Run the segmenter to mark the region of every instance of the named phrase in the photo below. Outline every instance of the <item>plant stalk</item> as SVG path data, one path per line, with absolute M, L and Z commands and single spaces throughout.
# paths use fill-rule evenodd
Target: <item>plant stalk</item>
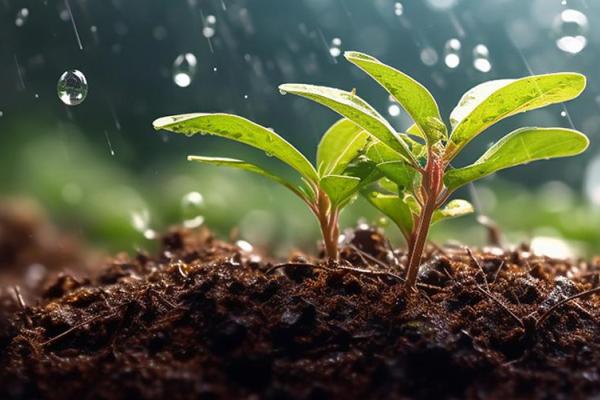
M 422 254 L 426 241 L 428 235 L 429 229 L 435 208 L 435 198 L 429 197 L 428 198 L 419 216 L 415 233 L 412 235 L 413 239 L 411 244 L 410 242 L 410 251 L 405 286 L 411 289 L 415 289 Z
M 317 215 L 325 247 L 326 256 L 331 260 L 337 260 L 339 255 L 338 252 L 338 244 L 337 246 L 339 232 L 338 225 L 338 210 L 333 208 L 328 197 L 323 191 L 319 191 L 318 194 Z

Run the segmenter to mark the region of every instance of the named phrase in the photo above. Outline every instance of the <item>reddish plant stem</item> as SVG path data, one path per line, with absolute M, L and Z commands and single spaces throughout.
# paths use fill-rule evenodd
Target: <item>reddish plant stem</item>
M 423 198 L 422 208 L 412 232 L 409 244 L 409 259 L 407 268 L 406 281 L 405 286 L 410 289 L 415 289 L 421 258 L 429 231 L 434 212 L 439 207 L 440 197 L 444 187 L 443 182 L 443 178 L 444 164 L 441 158 L 430 149 L 427 164 L 422 172 L 423 177 L 422 179 L 421 194 Z
M 317 217 L 319 221 L 325 247 L 326 254 L 329 259 L 336 260 L 338 259 L 338 248 L 337 244 L 339 231 L 337 222 L 338 220 L 338 211 L 332 207 L 331 202 L 327 195 L 319 189 L 318 194 L 316 212 Z

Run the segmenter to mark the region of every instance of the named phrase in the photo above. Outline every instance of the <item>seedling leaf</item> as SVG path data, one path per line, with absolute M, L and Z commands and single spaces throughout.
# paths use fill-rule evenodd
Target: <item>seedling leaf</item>
M 523 128 L 514 131 L 504 137 L 487 151 L 473 164 L 467 167 L 449 170 L 444 177 L 445 184 L 449 190 L 455 190 L 465 184 L 493 173 L 499 170 L 507 168 L 537 160 L 564 157 L 576 155 L 582 152 L 588 147 L 589 141 L 587 137 L 578 131 L 564 128 Z
M 278 86 L 282 93 L 292 93 L 309 99 L 325 106 L 337 112 L 361 127 L 373 136 L 388 146 L 400 153 L 402 157 L 412 163 L 416 163 L 409 149 L 400 136 L 382 116 L 372 107 L 366 102 L 354 93 L 332 88 L 320 86 L 300 84 L 286 84 Z
M 154 129 L 163 129 L 187 135 L 192 135 L 200 133 L 206 133 L 237 141 L 259 149 L 279 159 L 293 168 L 309 181 L 318 182 L 317 172 L 307 159 L 297 149 L 276 133 L 260 125 L 239 116 L 228 114 L 214 114 L 194 113 L 163 117 L 153 121 Z
M 412 168 L 402 161 L 390 161 L 377 164 L 377 168 L 381 170 L 385 177 L 386 177 L 392 181 L 398 186 L 401 191 L 407 188 L 412 188 L 417 172 Z
M 374 57 L 359 52 L 349 51 L 344 54 L 345 58 L 363 70 L 387 90 L 403 107 L 423 132 L 428 135 L 429 129 L 428 118 L 436 118 L 441 121 L 441 118 L 438 107 L 431 93 L 422 85 L 409 76 L 399 71 L 392 67 L 382 63 Z
M 267 171 L 261 167 L 251 163 L 242 160 L 229 158 L 217 157 L 195 156 L 188 156 L 188 161 L 190 161 L 217 166 L 225 166 L 249 171 L 268 178 L 286 187 L 300 197 L 304 199 L 308 196 L 300 190 L 297 186 L 291 183 L 284 178 Z
M 317 168 L 320 176 L 333 175 L 342 174 L 350 162 L 355 159 L 364 148 L 370 137 L 368 133 L 364 131 L 362 127 L 347 119 L 343 118 L 338 121 L 327 130 L 320 142 L 317 151 Z
M 392 195 L 375 192 L 362 193 L 363 195 L 371 204 L 394 222 L 398 226 L 407 241 L 413 228 L 413 218 L 409 206 L 401 199 L 396 195 Z
M 446 204 L 443 208 L 436 211 L 435 212 L 432 219 L 432 225 L 439 221 L 462 216 L 468 214 L 475 212 L 472 204 L 465 200 L 459 199 L 454 199 Z
M 578 96 L 585 88 L 586 80 L 583 75 L 575 73 L 555 73 L 551 74 L 531 76 L 515 80 L 500 80 L 487 82 L 474 87 L 465 94 L 451 114 L 450 120 L 454 128 L 451 135 L 446 158 L 450 160 L 470 141 L 484 130 L 499 121 L 513 115 L 545 106 L 570 100 Z
M 321 178 L 320 184 L 327 194 L 334 205 L 339 205 L 345 202 L 350 197 L 355 194 L 361 182 L 360 178 L 340 175 L 329 175 Z

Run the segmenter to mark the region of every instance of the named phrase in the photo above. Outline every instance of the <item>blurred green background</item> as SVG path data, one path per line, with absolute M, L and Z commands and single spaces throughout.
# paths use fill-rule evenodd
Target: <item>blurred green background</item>
M 47 1 L 5 0 L 0 1 L 0 197 L 25 196 L 38 200 L 56 222 L 107 249 L 152 248 L 154 232 L 184 221 L 197 225 L 202 221 L 225 238 L 234 229 L 240 237 L 281 256 L 292 248 L 313 249 L 319 231 L 308 212 L 289 192 L 241 171 L 228 171 L 186 163 L 186 154 L 241 156 L 260 163 L 276 163 L 247 148 L 209 137 L 178 137 L 152 131 L 151 120 L 163 115 L 196 111 L 237 113 L 274 129 L 312 158 L 320 136 L 337 117 L 333 113 L 301 99 L 278 94 L 277 85 L 286 82 L 307 82 L 349 89 L 355 88 L 400 130 L 411 125 L 407 116 L 378 86 L 340 57 L 344 50 L 363 50 L 406 72 L 427 86 L 437 99 L 443 114 L 448 115 L 464 91 L 483 81 L 567 70 L 580 72 L 588 76 L 588 88 L 580 98 L 572 102 L 516 116 L 497 125 L 469 145 L 456 164 L 461 165 L 476 159 L 491 143 L 518 126 L 571 126 L 588 134 L 592 143 L 588 152 L 576 158 L 535 163 L 490 177 L 459 194 L 475 202 L 478 212 L 494 218 L 510 242 L 532 241 L 541 251 L 587 256 L 600 250 L 600 97 L 599 86 L 600 2 L 589 0 L 407 0 L 399 2 L 384 0 L 90 0 Z M 435 241 L 454 240 L 470 244 L 485 244 L 485 229 L 471 216 L 434 228 Z M 89 87 L 87 98 L 78 106 L 67 106 L 57 97 L 57 79 L 69 69 L 78 69 L 86 76 Z M 358 220 L 383 225 L 397 244 L 401 243 L 395 229 L 359 199 L 344 215 L 343 226 L 354 226 Z

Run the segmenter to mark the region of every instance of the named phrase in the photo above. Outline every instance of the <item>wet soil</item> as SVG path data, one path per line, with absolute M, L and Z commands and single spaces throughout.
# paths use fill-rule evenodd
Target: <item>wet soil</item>
M 471 251 L 461 247 L 430 248 L 420 274 L 418 291 L 404 291 L 401 280 L 405 253 L 391 250 L 381 233 L 365 229 L 354 232 L 343 246 L 342 259 L 338 264 L 320 262 L 298 254 L 284 264 L 274 264 L 213 238 L 208 231 L 173 230 L 162 238 L 163 248 L 156 256 L 122 254 L 110 259 L 94 277 L 83 279 L 66 273 L 45 283 L 44 289 L 22 301 L 5 299 L 0 325 L 0 398 L 5 399 L 164 399 L 459 399 L 585 399 L 600 398 L 600 294 L 586 296 L 552 307 L 565 298 L 599 286 L 600 261 L 568 262 L 530 255 L 526 247 L 510 251 L 495 247 Z

